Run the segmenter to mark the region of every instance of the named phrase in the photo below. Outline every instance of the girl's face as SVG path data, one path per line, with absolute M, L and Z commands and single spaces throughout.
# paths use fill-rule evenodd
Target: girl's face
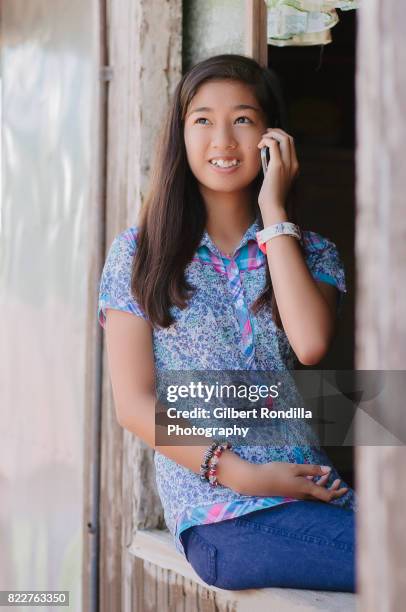
M 232 192 L 244 189 L 254 180 L 261 168 L 260 150 L 257 146 L 267 128 L 265 115 L 258 103 L 250 86 L 238 81 L 222 80 L 220 81 L 208 81 L 202 84 L 189 104 L 184 123 L 184 136 L 187 158 L 192 172 L 201 186 L 215 191 Z M 213 158 L 233 160 L 237 160 L 237 166 L 226 170 L 212 165 Z

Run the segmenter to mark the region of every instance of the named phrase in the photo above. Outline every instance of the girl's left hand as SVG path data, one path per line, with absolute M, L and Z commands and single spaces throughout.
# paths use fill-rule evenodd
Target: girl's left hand
M 323 475 L 316 481 L 312 480 L 316 477 L 314 477 L 310 475 L 304 477 L 306 478 L 313 481 L 316 485 L 323 486 L 328 482 L 330 475 L 330 473 Z M 335 479 L 330 487 L 331 490 L 338 490 L 341 482 L 341 479 Z
M 276 207 L 284 207 L 293 181 L 299 174 L 299 165 L 295 149 L 293 137 L 282 130 L 278 128 L 268 128 L 258 145 L 259 150 L 265 146 L 269 147 L 270 159 L 267 170 L 258 198 L 258 203 L 261 210 Z

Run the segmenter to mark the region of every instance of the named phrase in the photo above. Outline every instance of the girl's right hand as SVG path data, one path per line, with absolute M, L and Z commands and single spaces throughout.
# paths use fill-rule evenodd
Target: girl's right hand
M 348 487 L 338 488 L 342 480 L 336 479 L 328 489 L 324 486 L 328 481 L 331 471 L 326 472 L 323 467 L 330 467 L 311 464 L 303 464 L 284 462 L 272 462 L 264 464 L 250 464 L 254 469 L 252 476 L 256 484 L 252 483 L 257 491 L 254 495 L 265 496 L 279 496 L 290 497 L 303 500 L 317 500 L 328 502 L 343 496 L 348 491 Z M 316 483 L 311 480 L 316 476 L 321 476 Z

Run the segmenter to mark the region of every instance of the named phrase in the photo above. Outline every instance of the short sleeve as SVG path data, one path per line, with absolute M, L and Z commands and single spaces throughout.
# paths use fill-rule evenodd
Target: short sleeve
M 101 326 L 105 329 L 106 315 L 106 309 L 110 308 L 128 312 L 141 317 L 147 320 L 148 318 L 131 293 L 131 275 L 132 263 L 136 248 L 137 227 L 130 227 L 115 238 L 109 250 L 100 279 L 98 309 L 98 319 Z
M 306 255 L 306 262 L 311 273 L 314 279 L 325 282 L 334 286 L 338 289 L 339 295 L 337 307 L 339 316 L 341 313 L 344 297 L 347 292 L 344 266 L 337 248 L 333 242 L 315 232 L 307 231 L 303 232 L 302 243 L 304 247 Z

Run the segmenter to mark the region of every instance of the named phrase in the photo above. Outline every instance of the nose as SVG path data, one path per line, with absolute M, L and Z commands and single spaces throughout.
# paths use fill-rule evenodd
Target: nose
M 236 148 L 237 144 L 233 131 L 229 127 L 228 125 L 219 125 L 216 129 L 213 135 L 212 140 L 212 146 L 219 149 L 226 148 Z

